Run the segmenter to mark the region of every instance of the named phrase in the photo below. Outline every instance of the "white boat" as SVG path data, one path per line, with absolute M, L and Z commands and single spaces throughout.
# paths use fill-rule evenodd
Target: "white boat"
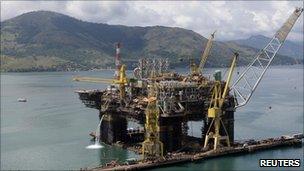
M 25 98 L 18 98 L 18 100 L 17 98 L 18 102 L 27 102 L 27 99 Z

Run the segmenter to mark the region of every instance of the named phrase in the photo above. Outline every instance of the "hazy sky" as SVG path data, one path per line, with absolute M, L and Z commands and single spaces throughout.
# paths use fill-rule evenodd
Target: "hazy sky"
M 213 2 L 207 1 L 170 1 L 166 2 L 162 1 L 155 2 L 149 1 L 129 1 L 125 2 L 115 1 L 51 1 L 44 2 L 40 1 L 1 1 L 1 21 L 5 20 L 30 11 L 43 10 L 55 11 L 61 13 L 86 21 L 102 23 L 128 25 L 129 26 L 151 26 L 158 25 L 174 27 L 181 27 L 186 29 L 190 29 L 206 37 L 216 29 L 217 33 L 216 39 L 223 40 L 246 38 L 252 35 L 261 34 L 271 37 L 277 29 L 282 25 L 296 6 L 303 7 L 303 1 L 264 1 L 260 2 L 256 1 L 217 1 Z M 289 40 L 303 41 L 303 13 L 301 17 L 297 22 L 293 30 L 288 37 Z

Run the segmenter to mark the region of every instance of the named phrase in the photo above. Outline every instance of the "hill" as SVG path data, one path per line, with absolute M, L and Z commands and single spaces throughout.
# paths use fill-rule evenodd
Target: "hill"
M 281 48 L 278 53 L 282 55 L 293 57 L 297 59 L 303 59 L 303 42 L 294 42 L 287 40 L 286 40 Z M 252 36 L 247 39 L 242 39 L 230 41 L 236 43 L 239 45 L 244 45 L 255 48 L 260 49 L 264 47 L 271 39 L 271 38 L 261 35 L 254 35 L 256 36 Z
M 151 27 L 130 27 L 119 25 L 111 25 L 99 23 L 92 23 L 83 21 L 58 13 L 46 11 L 36 11 L 23 14 L 14 18 L 1 22 L 1 71 L 55 71 L 78 70 L 86 70 L 114 66 L 114 61 L 115 51 L 114 46 L 116 42 L 122 42 L 122 60 L 131 68 L 138 58 L 144 57 L 169 58 L 173 66 L 184 66 L 188 65 L 188 57 L 199 59 L 201 52 L 207 41 L 207 39 L 193 31 L 180 28 L 172 27 L 155 26 Z M 240 55 L 239 65 L 247 64 L 252 56 L 256 53 L 257 49 L 250 47 L 245 47 L 233 42 L 220 42 L 216 41 L 211 52 L 211 56 L 208 58 L 206 66 L 212 66 L 219 67 L 229 65 L 230 60 L 234 51 L 238 51 Z M 290 64 L 295 63 L 294 59 L 286 56 L 279 56 L 275 59 L 274 64 Z

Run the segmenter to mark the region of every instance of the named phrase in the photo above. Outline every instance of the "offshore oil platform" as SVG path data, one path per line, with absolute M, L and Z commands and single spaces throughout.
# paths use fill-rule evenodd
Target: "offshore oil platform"
M 133 72 L 134 78 L 127 78 L 126 71 L 126 66 L 122 64 L 120 54 L 120 44 L 117 42 L 115 62 L 116 67 L 114 79 L 83 77 L 73 77 L 74 81 L 81 81 L 111 84 L 104 90 L 77 90 L 80 100 L 88 107 L 99 110 L 100 132 L 90 133 L 94 137 L 98 137 L 102 142 L 112 145 L 118 145 L 141 154 L 143 159 L 119 163 L 115 161 L 91 170 L 127 170 L 149 168 L 196 160 L 233 153 L 247 152 L 279 146 L 288 145 L 302 144 L 303 134 L 296 134 L 292 136 L 285 136 L 258 141 L 252 140 L 240 143 L 234 141 L 234 113 L 237 108 L 246 105 L 292 28 L 303 11 L 303 8 L 297 8 L 264 48 L 259 51 L 252 61 L 232 83 L 233 73 L 237 62 L 238 54 L 234 53 L 226 80 L 222 80 L 221 71 L 214 72 L 214 79 L 207 78 L 204 74 L 203 69 L 212 47 L 215 32 L 211 35 L 202 54 L 200 64 L 190 61 L 190 72 L 186 76 L 169 70 L 169 63 L 167 59 L 140 59 L 137 66 Z M 202 121 L 201 137 L 199 138 L 188 135 L 188 121 Z M 128 120 L 135 121 L 143 127 L 129 130 Z

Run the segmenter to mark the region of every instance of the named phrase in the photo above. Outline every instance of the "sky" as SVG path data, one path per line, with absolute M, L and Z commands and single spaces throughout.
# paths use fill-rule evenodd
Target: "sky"
M 216 30 L 216 39 L 221 40 L 230 40 L 247 38 L 251 36 L 260 34 L 271 37 L 290 15 L 296 7 L 303 7 L 303 1 L 212 1 L 159 1 L 155 2 L 149 1 L 1 1 L 1 21 L 9 19 L 30 11 L 45 10 L 59 12 L 84 21 L 99 23 L 115 24 L 131 26 L 153 26 L 157 25 L 173 27 L 179 27 L 192 30 L 200 34 L 205 37 L 209 37 L 212 32 Z M 287 39 L 295 41 L 303 41 L 303 13 Z

